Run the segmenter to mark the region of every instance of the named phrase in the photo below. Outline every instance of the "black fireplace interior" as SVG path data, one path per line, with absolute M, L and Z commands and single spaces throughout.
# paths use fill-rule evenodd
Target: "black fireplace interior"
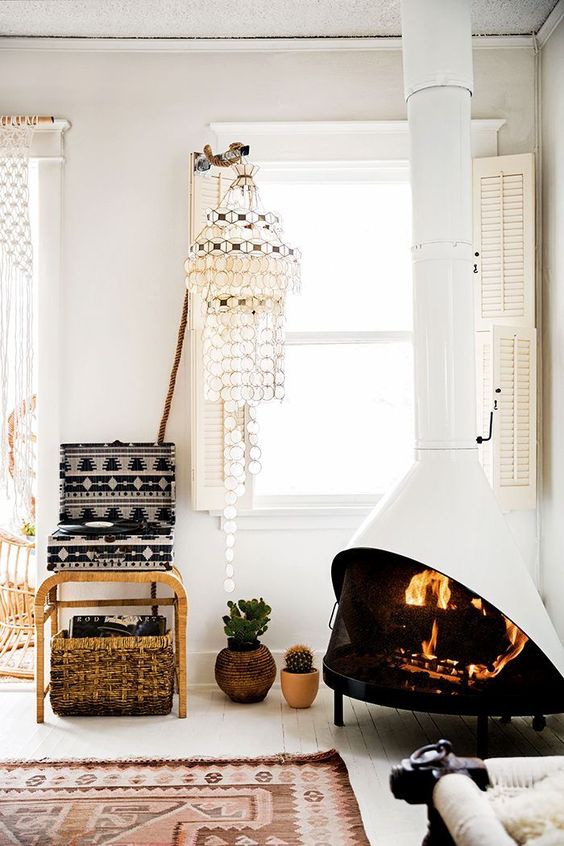
M 417 561 L 378 549 L 356 548 L 339 553 L 332 564 L 332 578 L 338 607 L 324 664 L 324 680 L 336 693 L 336 697 L 345 694 L 368 702 L 408 709 L 472 715 L 538 715 L 564 711 L 564 679 L 539 647 L 497 609 L 456 581 Z

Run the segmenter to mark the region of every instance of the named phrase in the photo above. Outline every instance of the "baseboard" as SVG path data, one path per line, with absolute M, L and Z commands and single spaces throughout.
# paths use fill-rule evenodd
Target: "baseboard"
M 17 681 L 11 682 L 0 682 L 0 695 L 3 693 L 14 693 L 28 692 L 35 693 L 35 684 L 33 680 L 18 682 Z
M 217 651 L 192 652 L 188 651 L 188 665 L 187 672 L 189 687 L 215 685 L 214 671 L 215 661 L 217 655 Z M 278 671 L 284 666 L 284 650 L 275 650 L 271 649 L 271 651 L 276 663 Z M 314 651 L 314 663 L 317 668 L 321 669 L 324 652 L 320 650 Z M 274 685 L 279 686 L 278 676 Z

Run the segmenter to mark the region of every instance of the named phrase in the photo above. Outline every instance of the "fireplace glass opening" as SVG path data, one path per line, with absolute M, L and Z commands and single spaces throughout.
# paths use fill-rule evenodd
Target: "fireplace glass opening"
M 324 665 L 325 681 L 334 689 L 360 699 L 386 705 L 449 713 L 532 714 L 560 711 L 564 706 L 564 679 L 535 643 L 512 621 L 488 602 L 459 583 L 429 566 L 395 554 L 375 549 L 351 549 L 339 554 L 333 563 L 332 574 L 338 608 Z

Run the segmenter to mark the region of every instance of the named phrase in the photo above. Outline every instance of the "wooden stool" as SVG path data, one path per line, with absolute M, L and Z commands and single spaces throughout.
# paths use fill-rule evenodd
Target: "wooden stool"
M 179 572 L 174 568 L 169 571 L 122 571 L 114 570 L 92 571 L 62 571 L 49 576 L 37 589 L 34 606 L 36 639 L 36 695 L 37 723 L 44 722 L 44 700 L 49 690 L 45 685 L 44 629 L 46 621 L 51 619 L 51 637 L 59 631 L 59 608 L 142 607 L 160 605 L 174 607 L 174 626 L 175 658 L 178 688 L 178 718 L 185 718 L 187 713 L 186 644 L 186 630 L 188 605 L 186 593 Z M 120 583 L 165 584 L 173 591 L 173 597 L 158 597 L 128 598 L 61 600 L 58 595 L 59 585 L 70 583 Z

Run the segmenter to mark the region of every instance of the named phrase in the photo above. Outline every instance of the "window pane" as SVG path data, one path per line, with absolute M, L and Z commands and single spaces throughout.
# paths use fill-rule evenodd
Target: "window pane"
M 342 495 L 383 493 L 411 465 L 413 453 L 413 384 L 411 343 L 356 344 L 291 346 L 287 347 L 287 395 L 282 403 L 267 403 L 259 407 L 263 471 L 256 477 L 256 494 L 261 495 Z
M 306 184 L 270 183 L 259 177 L 260 191 L 265 205 L 281 214 L 284 228 L 291 243 L 302 250 L 302 294 L 287 298 L 287 331 L 349 331 L 410 330 L 412 322 L 412 294 L 410 252 L 410 191 L 408 183 L 320 183 Z

